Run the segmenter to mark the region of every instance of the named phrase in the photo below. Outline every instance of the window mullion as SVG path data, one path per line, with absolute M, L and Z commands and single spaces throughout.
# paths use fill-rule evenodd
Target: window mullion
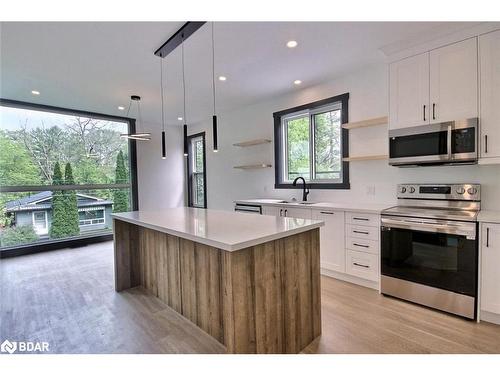
M 315 147 L 314 130 L 315 126 L 314 119 L 314 114 L 310 114 L 309 116 L 309 120 L 310 126 L 309 125 L 310 139 L 310 148 L 309 152 L 310 166 L 310 177 L 309 179 L 311 182 L 315 180 L 314 178 L 315 174 Z

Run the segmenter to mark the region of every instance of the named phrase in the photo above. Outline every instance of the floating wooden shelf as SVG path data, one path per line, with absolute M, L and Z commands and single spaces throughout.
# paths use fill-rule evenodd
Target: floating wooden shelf
M 262 144 L 271 143 L 271 140 L 269 139 L 254 139 L 256 140 L 251 140 L 237 143 L 233 144 L 233 146 L 242 147 L 249 147 L 258 145 Z
M 374 118 L 356 122 L 352 122 L 348 123 L 342 125 L 342 128 L 347 129 L 363 128 L 364 127 L 374 126 L 386 124 L 388 123 L 388 119 L 387 115 L 382 117 Z
M 350 162 L 352 161 L 356 161 L 375 160 L 381 160 L 388 159 L 388 155 L 367 155 L 365 156 L 355 156 L 344 158 L 341 160 Z
M 254 169 L 271 168 L 272 166 L 273 165 L 269 164 L 262 163 L 262 164 L 244 165 L 238 166 L 234 166 L 235 169 L 244 169 L 242 170 Z

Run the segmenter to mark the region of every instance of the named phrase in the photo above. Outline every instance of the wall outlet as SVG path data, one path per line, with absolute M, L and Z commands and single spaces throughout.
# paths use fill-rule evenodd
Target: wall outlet
M 375 185 L 368 185 L 366 188 L 366 194 L 369 195 L 375 195 Z

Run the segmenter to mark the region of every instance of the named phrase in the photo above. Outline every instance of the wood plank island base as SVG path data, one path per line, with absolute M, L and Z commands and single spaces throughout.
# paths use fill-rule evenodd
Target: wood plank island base
M 133 212 L 114 215 L 115 287 L 117 292 L 137 286 L 142 286 L 177 312 L 190 320 L 223 344 L 229 353 L 298 353 L 321 334 L 321 320 L 319 228 L 323 222 L 303 219 L 283 218 L 210 210 L 182 208 L 156 212 Z M 240 236 L 227 236 L 222 233 L 240 230 Z M 255 231 L 249 231 L 253 224 Z

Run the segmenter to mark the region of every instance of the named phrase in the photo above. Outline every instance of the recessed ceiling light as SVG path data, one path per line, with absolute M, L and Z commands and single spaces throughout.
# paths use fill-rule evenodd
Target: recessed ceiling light
M 178 117 L 177 119 L 180 121 L 184 120 L 183 119 L 183 117 Z
M 124 110 L 126 108 L 122 106 L 118 106 L 119 111 L 120 110 Z
M 225 81 L 228 79 L 224 76 L 220 76 L 217 78 L 221 81 Z
M 295 80 L 293 83 L 296 85 L 299 85 L 303 82 L 300 80 Z
M 289 48 L 294 48 L 298 45 L 297 41 L 293 40 L 291 40 L 287 42 L 286 46 Z
M 40 95 L 40 92 L 36 90 L 32 90 L 31 93 L 34 95 Z

